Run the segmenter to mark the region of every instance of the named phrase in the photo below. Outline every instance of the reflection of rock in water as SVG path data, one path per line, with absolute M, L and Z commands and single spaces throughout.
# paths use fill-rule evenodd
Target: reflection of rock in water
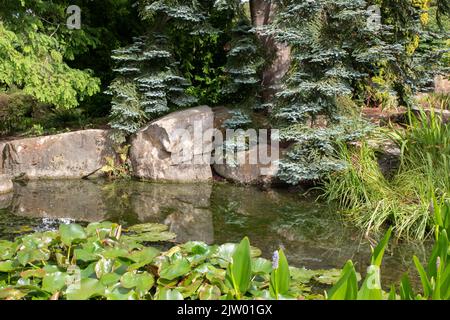
M 102 200 L 102 195 L 100 187 L 91 181 L 83 180 L 73 180 L 67 181 L 60 180 L 56 181 L 30 181 L 25 185 L 16 184 L 12 208 L 12 213 L 22 216 L 37 218 L 41 217 L 58 219 L 63 218 L 70 218 L 79 221 L 99 221 L 104 219 L 105 211 L 105 205 Z
M 165 220 L 164 223 L 170 226 L 170 231 L 174 232 L 177 236 L 176 240 L 179 242 L 185 242 L 191 240 L 196 240 L 211 244 L 214 242 L 214 231 L 211 210 L 195 208 L 186 212 L 179 212 L 170 214 Z
M 19 216 L 34 218 L 47 218 L 54 219 L 69 218 L 79 221 L 85 221 L 89 222 L 107 220 L 128 225 L 143 222 L 150 222 L 167 223 L 171 231 L 177 233 L 177 240 L 182 241 L 197 240 L 212 243 L 214 239 L 212 213 L 209 209 L 212 185 L 208 184 L 157 184 L 141 182 L 120 182 L 107 184 L 100 181 L 78 180 L 52 180 L 50 181 L 30 181 L 23 185 L 17 184 L 14 194 L 0 196 L 0 208 L 10 208 L 11 212 Z
M 192 240 L 197 240 L 212 243 L 214 240 L 214 235 L 212 217 L 212 213 L 209 208 L 212 189 L 212 185 L 208 184 L 157 184 L 135 183 L 133 186 L 132 204 L 133 210 L 138 216 L 140 221 L 147 222 L 163 222 L 168 225 L 171 231 L 177 234 L 177 241 L 182 242 Z
M 9 207 L 11 205 L 13 198 L 13 193 L 9 193 L 5 194 L 0 194 L 0 209 L 4 209 Z

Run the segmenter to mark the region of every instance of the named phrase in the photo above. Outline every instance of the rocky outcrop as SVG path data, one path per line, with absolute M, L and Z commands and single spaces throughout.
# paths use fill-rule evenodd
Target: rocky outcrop
M 232 159 L 225 158 L 222 164 L 215 163 L 213 166 L 215 172 L 224 178 L 231 181 L 243 184 L 270 184 L 276 176 L 278 168 L 278 158 L 271 159 L 271 147 L 267 145 L 258 145 L 252 147 L 248 150 L 244 150 L 236 152 L 236 156 Z M 268 159 L 263 160 L 259 154 L 260 149 L 262 149 L 264 155 L 267 155 Z
M 105 162 L 105 157 L 114 155 L 112 143 L 108 137 L 108 131 L 91 129 L 40 137 L 30 138 L 8 141 L 0 143 L 0 152 L 1 156 L 0 171 L 10 175 L 14 178 L 23 177 L 30 179 L 36 179 L 43 178 L 47 179 L 74 178 L 81 178 L 96 174 L 101 169 Z
M 212 179 L 210 160 L 212 148 L 213 128 L 214 116 L 210 107 L 201 106 L 169 114 L 151 123 L 133 136 L 131 140 L 130 157 L 133 173 L 137 178 L 157 181 L 194 182 L 207 181 Z
M 13 184 L 9 176 L 0 174 L 0 195 L 12 192 L 13 190 Z

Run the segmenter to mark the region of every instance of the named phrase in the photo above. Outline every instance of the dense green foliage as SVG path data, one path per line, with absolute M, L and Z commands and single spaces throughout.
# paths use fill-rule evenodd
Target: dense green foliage
M 359 225 L 370 231 L 378 231 L 387 223 L 392 224 L 397 235 L 411 238 L 422 239 L 426 237 L 436 222 L 430 212 L 432 196 L 448 197 L 450 190 L 450 143 L 450 124 L 443 122 L 441 117 L 433 112 L 427 114 L 421 110 L 417 118 L 411 114 L 409 127 L 405 130 L 399 130 L 394 133 L 387 133 L 401 150 L 400 161 L 400 166 L 393 177 L 385 177 L 380 170 L 374 150 L 368 144 L 364 143 L 359 147 L 353 148 L 342 147 L 341 156 L 349 165 L 343 172 L 330 175 L 324 186 L 325 196 L 328 200 L 338 200 L 341 206 L 350 217 Z M 386 138 L 387 134 L 380 134 Z
M 257 94 L 259 78 L 258 74 L 264 62 L 261 56 L 261 51 L 254 35 L 250 30 L 250 21 L 243 11 L 242 4 L 237 0 L 219 1 L 185 1 L 175 2 L 161 1 L 140 1 L 142 23 L 148 26 L 148 31 L 131 46 L 114 51 L 113 59 L 117 62 L 116 71 L 117 77 L 112 83 L 109 90 L 113 97 L 111 116 L 111 126 L 123 137 L 135 132 L 144 122 L 173 110 L 193 105 L 196 102 L 202 104 L 215 105 L 219 103 L 231 103 L 254 106 L 258 99 Z
M 429 85 L 433 75 L 441 70 L 442 42 L 436 42 L 441 36 L 435 27 L 433 34 L 424 29 L 428 18 L 428 1 L 398 1 L 394 3 L 389 1 L 332 1 L 307 2 L 293 0 L 279 2 L 280 8 L 273 24 L 263 29 L 265 33 L 272 36 L 278 41 L 289 44 L 292 49 L 290 72 L 285 76 L 283 88 L 276 94 L 274 116 L 284 128 L 282 139 L 295 143 L 287 159 L 281 162 L 280 175 L 283 180 L 295 184 L 305 180 L 321 179 L 328 173 L 341 170 L 343 166 L 334 150 L 337 142 L 360 139 L 366 131 L 363 125 L 354 122 L 346 111 L 360 108 L 356 104 L 369 106 L 392 103 L 411 107 L 411 95 Z M 380 9 L 380 16 L 372 16 L 374 11 L 368 11 L 369 5 L 377 5 Z M 422 45 L 421 50 L 417 50 L 421 37 L 430 45 Z M 441 5 L 439 12 L 444 13 L 448 10 Z
M 167 227 L 163 225 L 153 224 L 136 225 L 125 230 L 119 225 L 107 222 L 89 224 L 85 229 L 77 224 L 60 225 L 59 230 L 31 234 L 19 237 L 13 242 L 0 240 L 0 299 L 60 299 L 79 300 L 94 299 L 125 300 L 136 299 L 167 300 L 198 299 L 202 300 L 235 299 L 294 299 L 299 297 L 311 299 L 321 298 L 321 295 L 312 294 L 310 290 L 314 282 L 332 285 L 340 270 L 310 270 L 289 267 L 282 249 L 276 251 L 273 263 L 260 257 L 260 250 L 250 246 L 249 240 L 245 237 L 240 244 L 207 245 L 201 242 L 189 242 L 173 246 L 165 251 L 147 245 L 151 242 L 164 241 L 172 239 L 175 235 L 166 231 Z

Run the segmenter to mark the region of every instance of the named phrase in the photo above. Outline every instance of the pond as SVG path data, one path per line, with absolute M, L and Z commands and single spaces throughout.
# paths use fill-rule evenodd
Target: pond
M 272 252 L 282 245 L 291 265 L 313 269 L 341 268 L 348 259 L 352 259 L 358 271 L 364 273 L 370 258 L 370 246 L 360 230 L 350 227 L 336 211 L 334 207 L 316 202 L 314 198 L 309 198 L 285 189 L 275 189 L 261 190 L 255 187 L 238 186 L 225 183 L 205 184 L 160 184 L 132 181 L 110 183 L 100 180 L 70 180 L 66 181 L 32 181 L 15 184 L 15 193 L 0 197 L 0 238 L 11 239 L 22 233 L 55 228 L 60 222 L 89 222 L 107 220 L 119 223 L 126 226 L 142 222 L 155 222 L 167 224 L 171 231 L 177 234 L 177 242 L 196 240 L 213 243 L 239 242 L 245 234 L 250 238 L 252 245 L 259 247 L 265 257 L 270 258 Z M 384 285 L 398 281 L 405 270 L 413 273 L 412 255 L 416 254 L 420 259 L 424 259 L 428 245 L 409 243 L 393 243 L 386 254 L 382 270 Z

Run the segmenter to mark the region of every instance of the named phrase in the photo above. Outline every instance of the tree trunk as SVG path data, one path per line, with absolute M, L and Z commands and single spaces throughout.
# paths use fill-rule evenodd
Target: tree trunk
M 267 102 L 271 100 L 279 87 L 284 76 L 289 69 L 290 63 L 290 46 L 275 42 L 273 38 L 257 33 L 260 40 L 269 56 L 273 58 L 272 63 L 263 71 L 262 82 L 262 97 L 264 102 Z M 276 10 L 276 6 L 273 0 L 250 0 L 250 10 L 252 23 L 254 27 L 261 27 L 271 23 L 274 17 Z

